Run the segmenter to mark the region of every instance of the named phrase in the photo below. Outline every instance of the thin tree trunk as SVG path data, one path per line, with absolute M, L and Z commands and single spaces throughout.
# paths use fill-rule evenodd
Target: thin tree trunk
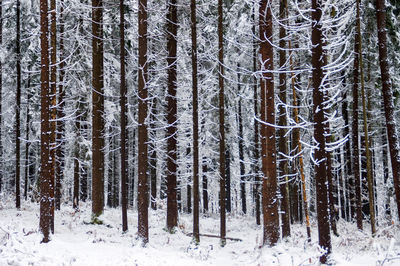
M 284 128 L 287 126 L 286 111 L 285 107 L 287 99 L 286 93 L 287 85 L 285 69 L 286 59 L 286 33 L 285 26 L 280 26 L 279 37 L 280 40 L 279 45 L 280 48 L 279 53 L 279 64 L 281 71 L 279 74 L 279 96 L 281 103 L 279 106 L 279 125 L 283 127 L 278 129 L 279 135 L 279 152 L 284 155 L 280 156 L 279 164 L 280 186 L 281 202 L 280 206 L 282 226 L 282 237 L 285 238 L 290 236 L 290 217 L 289 198 L 288 175 L 288 161 L 285 157 L 288 153 L 288 141 L 286 135 L 287 130 Z M 285 20 L 287 17 L 287 0 L 280 0 L 280 17 L 281 23 L 285 24 Z
M 47 0 L 40 0 L 40 24 L 41 64 L 41 156 L 40 189 L 40 222 L 39 226 L 43 236 L 42 242 L 46 243 L 50 241 L 49 234 L 51 218 L 51 206 L 50 204 L 51 200 L 50 196 L 51 184 L 51 175 L 49 159 L 50 159 L 50 155 L 49 151 L 50 145 L 49 131 L 50 127 L 49 120 L 49 77 L 49 54 L 48 31 L 48 5 Z
M 202 170 L 203 174 L 202 179 L 203 200 L 203 209 L 204 213 L 208 212 L 209 208 L 208 199 L 208 181 L 207 176 L 208 166 L 205 158 L 203 158 L 203 163 Z
M 191 51 L 192 61 L 192 85 L 193 107 L 193 236 L 195 243 L 200 243 L 199 224 L 199 205 L 200 201 L 199 192 L 199 128 L 198 99 L 198 82 L 197 71 L 198 73 L 197 64 L 197 27 L 196 4 L 196 0 L 191 0 L 191 29 L 192 47 Z M 203 194 L 204 192 L 204 185 L 203 187 Z M 208 210 L 208 203 L 207 208 Z
M 261 120 L 270 125 L 264 124 L 261 125 L 262 159 L 263 181 L 262 197 L 264 234 L 263 235 L 263 245 L 274 246 L 279 239 L 279 217 L 277 200 L 277 186 L 275 128 L 275 106 L 274 97 L 273 54 L 272 38 L 273 34 L 272 19 L 272 1 L 260 0 L 260 43 L 261 65 L 262 76 L 261 83 Z
M 299 162 L 301 182 L 302 184 L 303 201 L 306 223 L 307 236 L 308 242 L 311 242 L 311 230 L 309 212 L 307 196 L 306 187 L 306 183 L 304 171 L 303 153 L 302 146 L 300 139 L 300 129 L 295 127 L 293 135 L 293 139 L 295 143 L 296 151 L 299 155 Z M 298 106 L 296 93 L 295 82 L 295 78 L 293 68 L 293 59 L 291 55 L 289 61 L 291 69 L 291 84 L 293 99 L 293 104 L 294 108 L 293 109 L 294 117 L 296 124 L 299 124 L 298 110 Z M 291 43 L 289 40 L 289 50 L 291 50 Z M 298 212 L 296 208 L 296 213 L 298 217 Z M 294 187 L 298 190 L 297 186 Z M 295 200 L 297 202 L 297 196 Z M 299 219 L 296 217 L 296 221 Z M 297 195 L 297 190 L 295 194 Z
M 122 231 L 125 232 L 128 230 L 127 213 L 128 198 L 127 161 L 127 145 L 128 141 L 126 125 L 127 119 L 127 113 L 126 109 L 127 105 L 127 93 L 125 73 L 125 37 L 124 4 L 124 0 L 120 0 L 120 63 L 121 67 L 120 80 L 120 93 L 121 123 L 121 144 L 120 142 L 121 150 L 121 190 L 122 218 Z
M 225 206 L 226 212 L 230 213 L 231 211 L 231 204 L 232 206 L 231 199 L 231 180 L 230 161 L 231 163 L 230 154 L 230 150 L 228 149 L 226 149 L 225 160 L 225 168 L 226 166 L 225 174 L 226 172 L 225 181 Z
M 16 208 L 19 209 L 21 204 L 20 201 L 20 119 L 21 97 L 21 56 L 20 27 L 20 0 L 17 0 L 16 21 L 17 32 L 16 41 L 16 58 L 17 62 L 16 63 L 17 79 L 16 102 L 16 125 L 15 123 L 16 131 L 15 149 L 16 157 L 16 166 L 15 164 L 16 170 L 15 174 L 16 198 Z
M 239 153 L 240 177 L 240 194 L 242 209 L 243 214 L 246 214 L 247 210 L 246 201 L 246 179 L 245 175 L 244 154 L 243 148 L 244 144 L 243 126 L 242 109 L 242 102 L 241 98 L 239 98 L 238 103 L 238 119 L 239 133 L 238 137 L 239 139 L 238 143 Z M 238 65 L 237 81 L 238 83 L 238 95 L 242 94 L 241 93 L 241 80 L 239 71 L 240 65 Z
M 96 223 L 99 216 L 103 213 L 104 203 L 104 120 L 103 116 L 104 110 L 104 77 L 103 72 L 104 64 L 103 59 L 104 55 L 103 46 L 103 4 L 102 0 L 92 0 L 92 32 L 93 36 L 92 40 L 93 58 L 92 83 L 93 84 L 92 99 L 93 108 L 92 113 L 92 222 Z
M 359 68 L 360 70 L 359 61 L 359 57 L 358 55 L 360 43 L 359 41 L 358 32 L 356 32 L 355 42 L 354 49 L 355 53 L 353 73 L 354 74 L 353 95 L 353 117 L 352 132 L 353 152 L 354 178 L 355 204 L 357 227 L 359 230 L 363 230 L 362 218 L 361 195 L 360 173 L 359 156 L 359 138 L 358 115 L 358 104 L 359 98 L 358 94 L 359 82 Z
M 58 107 L 57 112 L 57 142 L 56 159 L 56 176 L 55 197 L 55 201 L 56 209 L 60 211 L 61 199 L 61 183 L 63 179 L 64 163 L 64 135 L 65 125 L 63 120 L 65 115 L 64 110 L 65 103 L 64 99 L 65 95 L 64 84 L 65 67 L 64 42 L 64 23 L 63 19 L 64 13 L 64 0 L 60 0 L 60 12 L 59 16 L 60 22 L 60 42 L 59 46 L 60 54 L 59 77 Z
M 313 95 L 314 133 L 314 138 L 318 146 L 315 152 L 315 161 L 319 162 L 315 166 L 316 187 L 317 199 L 317 214 L 318 222 L 319 246 L 326 252 L 320 256 L 320 263 L 326 263 L 331 252 L 331 240 L 329 226 L 328 201 L 327 189 L 326 182 L 327 182 L 326 155 L 324 128 L 325 117 L 324 116 L 324 97 L 322 89 L 323 70 L 323 39 L 321 18 L 322 16 L 322 0 L 312 0 L 312 46 L 312 62 L 313 70 L 312 74 L 313 82 Z
M 78 112 L 77 117 L 75 123 L 75 127 L 76 133 L 75 137 L 74 150 L 74 173 L 73 194 L 73 208 L 78 210 L 79 206 L 80 183 L 80 140 L 81 128 L 80 130 L 81 124 L 80 122 L 81 116 L 80 112 L 79 114 Z M 79 109 L 79 103 L 78 105 L 78 111 Z
M 168 50 L 168 56 L 167 60 L 168 66 L 168 92 L 167 96 L 168 106 L 168 113 L 167 117 L 168 123 L 167 136 L 168 140 L 167 163 L 168 174 L 167 179 L 167 229 L 172 232 L 178 221 L 177 196 L 176 197 L 177 185 L 177 128 L 176 124 L 177 118 L 177 101 L 176 97 L 177 89 L 177 17 L 177 4 L 176 0 L 168 0 L 168 20 L 167 24 L 168 32 L 168 42 L 167 46 Z
M 28 74 L 27 89 L 26 88 L 27 95 L 26 93 L 27 101 L 26 120 L 26 124 L 25 129 L 26 127 L 25 138 L 25 167 L 24 165 L 25 172 L 24 193 L 24 198 L 26 202 L 28 194 L 29 187 L 28 182 L 29 184 L 29 175 L 28 171 L 29 163 L 29 150 L 30 144 L 29 140 L 30 120 L 29 108 L 30 100 L 30 95 L 29 91 L 31 84 L 31 76 L 32 75 Z
M 157 158 L 156 141 L 150 141 L 149 144 L 149 154 L 150 152 L 149 165 L 150 184 L 150 188 L 151 196 L 150 194 L 151 208 L 154 210 L 158 209 L 157 208 L 156 200 L 157 196 Z M 157 99 L 155 96 L 152 101 L 150 119 L 150 124 L 151 132 L 153 132 L 153 137 L 155 137 L 156 126 L 155 125 L 156 116 L 157 108 Z
M 148 111 L 147 101 L 148 102 L 147 82 L 148 78 L 147 53 L 147 0 L 138 0 L 138 7 L 139 12 L 138 19 L 138 28 L 139 62 L 138 85 L 138 235 L 141 239 L 144 245 L 149 242 L 148 225 L 148 196 L 147 165 L 148 149 L 147 145 L 148 137 L 148 133 L 147 126 L 145 122 Z
M 342 104 L 342 112 L 345 125 L 344 126 L 344 136 L 350 139 L 346 142 L 344 147 L 345 151 L 344 157 L 345 163 L 345 169 L 344 174 L 345 178 L 344 182 L 345 198 L 347 199 L 346 206 L 346 213 L 347 221 L 350 221 L 354 215 L 354 195 L 353 190 L 354 186 L 352 180 L 352 164 L 351 159 L 350 136 L 349 127 L 350 127 L 348 115 L 348 109 L 347 92 L 343 97 L 344 100 Z
M 219 197 L 220 219 L 220 234 L 221 240 L 220 245 L 223 247 L 226 243 L 226 209 L 225 202 L 226 198 L 225 194 L 226 190 L 225 185 L 225 177 L 226 179 L 225 170 L 225 144 L 224 101 L 224 69 L 223 60 L 224 56 L 223 35 L 223 0 L 218 0 L 218 62 L 219 94 L 219 167 L 220 189 Z

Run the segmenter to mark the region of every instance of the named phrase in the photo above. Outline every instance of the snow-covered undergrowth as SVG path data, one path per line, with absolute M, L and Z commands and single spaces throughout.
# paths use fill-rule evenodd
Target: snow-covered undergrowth
M 218 238 L 202 237 L 199 247 L 191 244 L 191 237 L 187 235 L 192 229 L 192 215 L 181 215 L 178 229 L 175 234 L 170 234 L 164 230 L 166 217 L 165 210 L 149 211 L 150 243 L 144 248 L 136 238 L 137 212 L 128 211 L 129 233 L 121 234 L 121 218 L 120 209 L 106 209 L 103 216 L 104 225 L 89 225 L 91 205 L 82 204 L 79 212 L 74 211 L 71 207 L 63 205 L 61 211 L 56 211 L 55 232 L 50 243 L 40 245 L 41 235 L 38 231 L 39 217 L 39 206 L 33 203 L 23 202 L 20 212 L 14 209 L 12 201 L 0 206 L 0 265 L 158 265 L 182 265 L 186 266 L 203 265 L 318 265 L 318 257 L 320 253 L 317 243 L 317 229 L 314 222 L 312 229 L 313 235 L 311 243 L 307 243 L 305 226 L 299 225 L 292 226 L 292 237 L 272 248 L 260 248 L 262 237 L 262 227 L 256 225 L 253 217 L 227 216 L 227 236 L 240 239 L 243 241 L 228 241 L 225 247 L 220 247 Z M 333 248 L 332 261 L 337 265 L 400 265 L 400 230 L 399 226 L 380 227 L 377 237 L 373 238 L 367 233 L 357 231 L 355 225 L 340 222 L 338 226 L 340 237 L 332 236 Z M 201 216 L 201 233 L 219 235 L 219 215 Z M 364 226 L 368 232 L 368 225 Z

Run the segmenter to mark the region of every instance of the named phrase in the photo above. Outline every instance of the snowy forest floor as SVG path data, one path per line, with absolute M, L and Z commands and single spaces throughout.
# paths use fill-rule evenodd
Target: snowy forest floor
M 170 234 L 164 230 L 166 221 L 165 210 L 149 211 L 149 244 L 144 248 L 136 238 L 137 212 L 128 210 L 129 233 L 121 234 L 121 209 L 106 209 L 103 216 L 104 225 L 95 225 L 87 224 L 90 220 L 91 204 L 81 204 L 80 212 L 75 212 L 71 207 L 64 205 L 55 215 L 55 232 L 50 243 L 40 245 L 41 235 L 38 230 L 39 218 L 39 207 L 37 203 L 23 202 L 21 210 L 17 212 L 12 201 L 0 203 L 0 265 L 143 265 L 223 265 L 318 265 L 318 257 L 320 253 L 317 243 L 317 229 L 314 221 L 312 225 L 312 243 L 307 243 L 305 226 L 298 224 L 292 226 L 292 237 L 272 248 L 259 248 L 262 241 L 262 227 L 256 225 L 254 217 L 227 215 L 227 237 L 242 238 L 242 242 L 228 241 L 225 247 L 220 247 L 218 238 L 202 237 L 199 247 L 191 244 L 191 237 L 186 235 L 192 231 L 192 215 L 182 214 L 179 219 L 179 228 L 175 234 Z M 400 265 L 400 226 L 380 227 L 376 237 L 370 237 L 368 224 L 364 224 L 366 233 L 357 230 L 355 224 L 339 222 L 338 226 L 340 237 L 332 236 L 333 263 L 337 265 Z M 200 215 L 200 233 L 219 235 L 219 215 Z

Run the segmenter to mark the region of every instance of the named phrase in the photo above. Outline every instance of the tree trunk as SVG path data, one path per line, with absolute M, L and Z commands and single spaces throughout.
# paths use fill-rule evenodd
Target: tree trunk
M 80 152 L 81 128 L 80 130 L 81 124 L 80 122 L 81 118 L 81 114 L 78 112 L 77 117 L 75 123 L 75 127 L 76 133 L 75 137 L 74 150 L 74 171 L 73 192 L 73 208 L 78 210 L 79 206 L 80 183 Z M 78 110 L 79 110 L 80 103 L 79 105 L 78 103 Z
M 20 209 L 20 177 L 20 120 L 21 98 L 21 56 L 20 27 L 20 0 L 17 0 L 16 21 L 17 32 L 16 41 L 16 65 L 17 79 L 16 102 L 16 125 L 15 123 L 16 135 L 15 143 L 16 163 L 15 181 L 16 191 L 15 189 L 16 195 L 16 209 Z
M 65 103 L 64 99 L 65 95 L 64 85 L 65 67 L 65 61 L 64 40 L 63 42 L 64 34 L 64 23 L 63 19 L 64 7 L 64 0 L 60 0 L 60 13 L 59 17 L 60 21 L 60 41 L 59 48 L 60 52 L 59 75 L 59 87 L 58 98 L 57 121 L 57 131 L 56 166 L 56 171 L 55 202 L 56 210 L 60 210 L 61 198 L 61 183 L 63 179 L 64 163 L 64 135 L 65 125 L 63 120 L 65 115 L 64 110 Z
M 25 143 L 25 167 L 24 165 L 25 172 L 24 193 L 24 198 L 26 202 L 28 194 L 29 186 L 29 173 L 28 169 L 29 165 L 29 150 L 30 144 L 29 140 L 30 120 L 30 116 L 29 112 L 30 108 L 29 109 L 30 99 L 30 95 L 29 91 L 31 84 L 31 76 L 29 73 L 28 76 L 27 86 L 26 93 L 27 101 L 26 120 L 26 124 L 25 129 L 26 127 L 25 138 L 26 142 Z
M 280 48 L 279 53 L 279 64 L 281 72 L 279 74 L 279 96 L 281 103 L 279 106 L 279 126 L 281 126 L 278 131 L 279 133 L 279 153 L 284 154 L 280 156 L 279 164 L 280 186 L 281 202 L 280 206 L 282 226 L 282 237 L 285 238 L 290 236 L 290 216 L 289 199 L 288 176 L 288 161 L 285 157 L 288 153 L 288 140 L 286 136 L 287 131 L 285 127 L 287 126 L 286 111 L 286 103 L 287 99 L 286 92 L 287 86 L 285 69 L 286 59 L 286 33 L 285 26 L 280 26 L 279 37 L 280 40 L 279 45 Z M 280 19 L 283 24 L 287 16 L 287 0 L 280 0 Z
M 244 154 L 243 148 L 244 144 L 243 126 L 242 109 L 242 102 L 241 98 L 239 98 L 238 103 L 238 120 L 239 132 L 238 137 L 239 141 L 238 142 L 239 154 L 240 176 L 240 194 L 242 209 L 243 214 L 246 214 L 247 210 L 246 201 L 246 179 L 245 175 Z M 238 72 L 237 77 L 238 81 L 238 95 L 241 95 L 241 80 L 239 71 L 240 65 L 238 65 Z
M 306 221 L 306 226 L 308 242 L 311 242 L 311 230 L 309 212 L 307 196 L 306 187 L 306 183 L 304 171 L 303 153 L 302 146 L 300 139 L 300 129 L 295 127 L 293 134 L 294 147 L 295 147 L 294 151 L 299 155 L 299 162 L 301 182 L 302 183 L 303 201 L 304 209 Z M 296 93 L 295 82 L 295 78 L 293 70 L 293 59 L 291 55 L 289 61 L 291 69 L 291 84 L 293 99 L 293 107 L 294 105 L 293 111 L 294 117 L 296 124 L 299 124 L 298 109 L 297 98 Z M 295 214 L 296 216 L 294 220 L 298 221 L 298 208 L 297 204 L 298 200 L 298 188 L 297 183 L 293 185 L 292 193 L 295 197 L 292 201 L 295 206 L 293 209 L 295 209 Z M 289 40 L 289 50 L 291 50 L 291 43 Z
M 357 38 L 358 33 L 357 31 L 356 33 L 354 49 L 355 53 L 354 64 L 353 72 L 354 76 L 353 93 L 353 118 L 352 131 L 353 153 L 354 177 L 354 181 L 355 189 L 354 187 L 355 197 L 355 207 L 356 213 L 357 227 L 359 230 L 363 230 L 362 217 L 361 194 L 360 172 L 359 157 L 359 138 L 358 115 L 358 102 L 359 98 L 358 94 L 359 80 L 359 68 L 360 70 L 359 62 L 359 58 L 358 53 L 360 44 L 358 36 Z
M 320 263 L 326 263 L 331 252 L 331 240 L 329 226 L 328 201 L 327 188 L 326 184 L 327 180 L 326 165 L 326 155 L 324 129 L 324 124 L 325 120 L 324 113 L 324 97 L 322 89 L 323 87 L 322 81 L 323 77 L 323 46 L 322 25 L 321 21 L 322 13 L 322 0 L 312 0 L 312 52 L 312 64 L 313 70 L 312 74 L 313 88 L 313 95 L 314 133 L 314 138 L 318 146 L 315 151 L 314 157 L 316 162 L 318 162 L 315 166 L 316 187 L 317 199 L 317 216 L 318 222 L 319 246 L 326 252 L 320 256 Z
M 396 196 L 396 201 L 398 212 L 398 217 L 400 217 L 400 149 L 399 136 L 397 130 L 394 114 L 394 109 L 392 85 L 391 83 L 387 55 L 387 45 L 386 22 L 386 17 L 385 0 L 376 0 L 377 25 L 378 35 L 379 59 L 380 63 L 382 86 L 384 105 L 385 114 L 389 148 L 392 168 L 394 189 Z
M 224 57 L 223 34 L 223 0 L 218 0 L 218 62 L 219 94 L 219 167 L 220 189 L 219 201 L 220 215 L 220 233 L 221 241 L 220 243 L 222 247 L 226 244 L 226 214 L 225 199 L 226 201 L 225 192 L 226 191 L 225 184 L 225 177 L 226 179 L 225 170 L 225 144 L 224 101 L 224 68 L 223 61 Z
M 272 1 L 260 0 L 260 43 L 261 65 L 262 76 L 261 83 L 261 120 L 264 122 L 261 127 L 262 157 L 263 183 L 262 195 L 264 235 L 263 236 L 263 245 L 274 246 L 279 239 L 279 216 L 278 212 L 276 160 L 275 126 L 275 108 L 274 95 L 273 56 L 272 35 L 273 37 L 272 16 Z
M 92 0 L 92 32 L 93 36 L 92 40 L 93 58 L 92 83 L 93 84 L 92 99 L 93 108 L 92 111 L 92 217 L 93 223 L 103 213 L 104 203 L 104 120 L 103 116 L 104 110 L 104 79 L 103 72 L 104 64 L 103 59 L 104 55 L 103 46 L 103 4 L 102 0 Z
M 148 227 L 148 195 L 147 168 L 148 146 L 147 148 L 148 135 L 147 126 L 145 122 L 147 115 L 148 108 L 147 104 L 148 100 L 147 83 L 148 78 L 147 65 L 147 0 L 138 0 L 138 7 L 139 12 L 138 19 L 138 37 L 139 53 L 138 92 L 138 235 L 141 239 L 144 245 L 149 242 Z
M 231 204 L 232 206 L 231 199 L 231 177 L 230 164 L 231 160 L 230 157 L 230 150 L 228 149 L 226 149 L 225 160 L 225 168 L 226 166 L 225 174 L 226 172 L 225 181 L 225 206 L 226 212 L 230 213 L 231 211 Z
M 197 66 L 197 27 L 196 4 L 196 0 L 191 0 L 191 33 L 192 47 L 191 51 L 192 63 L 192 86 L 193 108 L 193 237 L 195 242 L 198 243 L 200 242 L 199 226 L 199 205 L 200 201 L 199 194 L 199 128 L 198 99 L 198 79 L 197 75 L 198 71 Z M 203 198 L 204 196 L 204 178 L 203 180 Z M 208 210 L 208 203 L 207 208 Z
M 176 195 L 177 187 L 177 128 L 176 124 L 177 118 L 177 101 L 176 97 L 177 89 L 177 13 L 177 4 L 176 0 L 168 0 L 168 20 L 167 24 L 168 32 L 168 44 L 167 42 L 168 56 L 167 60 L 168 66 L 168 92 L 167 96 L 168 106 L 168 113 L 167 118 L 168 122 L 167 135 L 168 140 L 167 163 L 168 174 L 167 179 L 167 228 L 171 233 L 177 225 L 178 220 L 177 197 Z
M 203 174 L 202 179 L 203 200 L 203 211 L 204 213 L 208 212 L 209 208 L 208 199 L 208 181 L 207 176 L 208 166 L 205 158 L 203 158 L 203 163 L 202 170 Z
M 50 131 L 49 112 L 49 60 L 48 25 L 48 5 L 47 0 L 40 0 L 40 24 L 41 64 L 41 156 L 40 189 L 40 222 L 39 226 L 43 236 L 42 242 L 46 243 L 50 241 L 49 234 L 51 218 L 51 206 L 50 204 L 51 200 L 50 196 L 51 184 L 51 173 L 50 169 L 51 165 L 49 162 L 50 156 L 49 150 L 50 146 L 49 129 Z

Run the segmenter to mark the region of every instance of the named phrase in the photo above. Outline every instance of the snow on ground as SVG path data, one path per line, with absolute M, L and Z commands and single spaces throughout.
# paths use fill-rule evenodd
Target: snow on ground
M 150 211 L 149 223 L 150 243 L 144 248 L 136 238 L 137 212 L 128 211 L 129 233 L 121 234 L 121 209 L 106 209 L 103 217 L 104 225 L 95 225 L 87 224 L 90 220 L 91 204 L 83 204 L 80 211 L 76 212 L 69 206 L 63 205 L 61 211 L 56 211 L 55 232 L 50 243 L 40 245 L 41 235 L 38 231 L 39 217 L 39 207 L 36 203 L 24 202 L 20 211 L 15 210 L 11 201 L 4 205 L 0 205 L 0 265 L 85 265 L 172 265 L 176 266 L 213 265 L 318 265 L 318 257 L 320 253 L 317 243 L 317 230 L 314 223 L 312 229 L 313 235 L 311 244 L 307 243 L 305 226 L 299 225 L 292 226 L 292 237 L 273 248 L 259 248 L 262 240 L 262 227 L 256 225 L 253 217 L 227 215 L 227 237 L 242 238 L 242 242 L 228 241 L 225 247 L 220 247 L 218 238 L 202 237 L 199 247 L 191 244 L 191 237 L 186 235 L 192 228 L 192 215 L 180 215 L 179 228 L 175 234 L 169 234 L 164 230 L 166 218 L 164 210 Z M 337 265 L 400 265 L 400 226 L 390 226 L 379 230 L 377 237 L 373 238 L 367 233 L 358 232 L 354 224 L 338 223 L 340 237 L 333 237 L 333 262 Z M 202 233 L 219 235 L 219 215 L 200 216 L 200 229 Z M 364 225 L 368 232 L 368 225 Z

